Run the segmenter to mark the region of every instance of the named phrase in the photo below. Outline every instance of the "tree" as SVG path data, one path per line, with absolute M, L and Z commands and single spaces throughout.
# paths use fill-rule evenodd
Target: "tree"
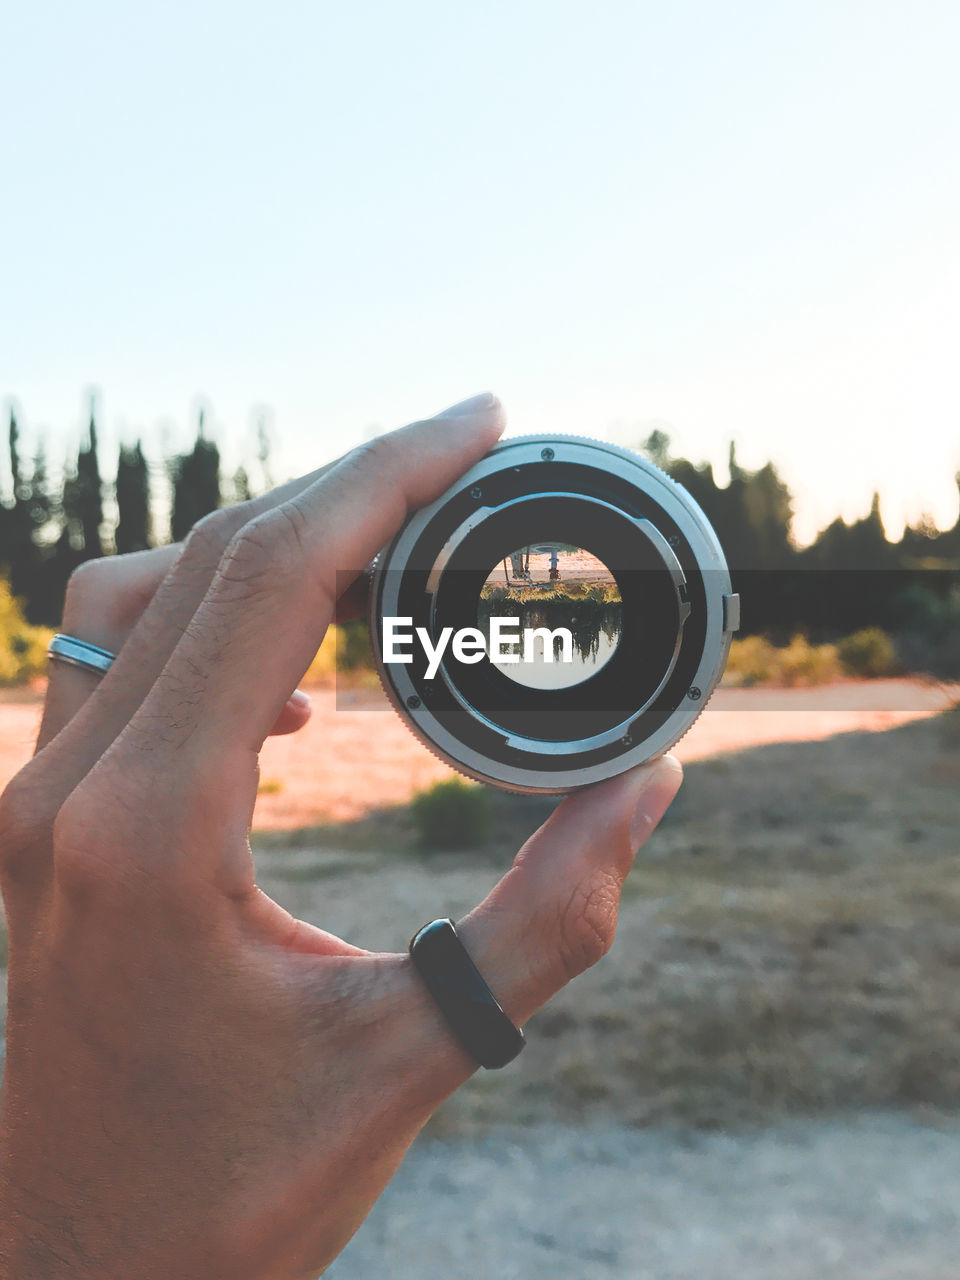
M 879 495 L 874 492 L 869 515 L 849 525 L 838 516 L 819 534 L 814 542 L 804 553 L 805 561 L 814 567 L 829 570 L 851 570 L 872 571 L 894 568 L 897 556 L 893 546 L 887 541 L 880 511 Z
M 169 466 L 173 487 L 173 501 L 171 515 L 171 540 L 181 541 L 201 517 L 218 508 L 220 504 L 219 450 L 214 442 L 207 440 L 204 434 L 204 412 L 200 411 L 197 436 L 192 452 L 175 457 Z
M 84 503 L 74 474 L 68 474 L 65 482 L 67 510 L 54 497 L 49 488 L 45 448 L 42 439 L 38 443 L 28 477 L 20 457 L 20 433 L 16 413 L 11 408 L 8 433 L 8 444 L 14 493 L 12 506 L 0 507 L 0 566 L 6 566 L 12 589 L 24 601 L 27 618 L 31 624 L 55 625 L 60 617 L 66 580 L 71 570 L 85 555 L 82 535 Z M 49 539 L 56 520 L 61 520 L 61 541 L 55 548 Z
M 56 504 L 50 491 L 47 470 L 45 442 L 40 438 L 33 460 L 28 503 L 28 511 L 31 529 L 34 536 L 39 536 L 54 515 Z
M 958 517 L 953 527 L 942 534 L 938 546 L 938 550 L 941 555 L 960 561 L 960 512 Z M 960 472 L 957 472 L 954 478 L 958 489 L 958 496 L 960 496 Z
M 22 471 L 19 449 L 19 426 L 15 410 L 12 404 L 9 411 L 8 442 L 13 502 L 11 507 L 3 508 L 0 530 L 0 563 L 6 566 L 14 595 L 27 597 L 34 581 L 38 551 L 32 537 L 31 510 L 31 488 Z
M 116 492 L 118 519 L 115 535 L 116 550 L 119 554 L 146 549 L 151 545 L 150 493 L 148 467 L 139 439 L 134 447 L 121 446 L 117 465 Z
M 15 503 L 21 496 L 21 476 L 18 443 L 19 445 L 19 427 L 14 407 L 11 405 L 9 411 L 8 439 L 13 498 Z
M 778 568 L 786 565 L 793 550 L 792 533 L 793 507 L 789 489 L 780 478 L 774 465 L 768 461 L 759 471 L 747 475 L 743 499 L 746 519 L 756 550 L 756 561 L 766 568 Z
M 265 492 L 274 487 L 270 460 L 272 448 L 266 412 L 259 415 L 257 426 L 258 444 L 258 455 Z
M 102 489 L 97 450 L 98 444 L 94 402 L 91 401 L 87 443 L 79 448 L 75 470 L 65 473 L 62 508 L 71 546 L 80 553 L 80 561 L 103 556 L 100 528 L 103 522 Z
M 669 463 L 669 452 L 670 438 L 668 434 L 658 428 L 654 428 L 646 439 L 641 442 L 641 449 L 652 462 L 663 470 L 667 470 Z
M 31 619 L 48 626 L 57 626 L 61 618 L 67 582 L 74 569 L 86 558 L 82 550 L 78 550 L 71 538 L 69 522 L 65 522 L 48 558 L 44 562 L 38 590 L 34 598 L 35 604 L 30 613 Z
M 747 479 L 748 473 L 741 468 L 736 457 L 736 445 L 734 440 L 731 440 L 729 445 L 728 458 L 728 468 L 731 485 L 739 482 Z
M 253 496 L 248 472 L 244 466 L 240 464 L 234 473 L 232 480 L 233 498 L 234 502 L 242 502 L 249 501 Z

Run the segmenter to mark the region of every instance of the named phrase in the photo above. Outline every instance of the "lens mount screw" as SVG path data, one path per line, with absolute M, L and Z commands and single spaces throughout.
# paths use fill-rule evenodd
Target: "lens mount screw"
M 548 447 L 541 450 L 541 459 L 544 461 L 552 461 L 555 456 L 555 451 L 551 448 Z
M 628 733 L 623 736 L 620 741 L 622 745 L 627 746 L 632 745 L 633 741 L 633 735 Z
M 419 696 L 411 695 L 406 700 L 406 704 L 409 709 L 414 710 L 418 709 L 421 705 L 421 700 Z
M 702 692 L 700 688 L 696 686 L 692 686 L 688 691 L 687 695 L 690 700 L 697 701 L 702 697 Z
M 680 537 L 675 534 L 668 537 L 668 544 L 673 548 L 677 548 L 680 544 Z
M 479 486 L 474 486 L 469 492 L 471 498 L 478 501 L 482 496 L 482 490 Z

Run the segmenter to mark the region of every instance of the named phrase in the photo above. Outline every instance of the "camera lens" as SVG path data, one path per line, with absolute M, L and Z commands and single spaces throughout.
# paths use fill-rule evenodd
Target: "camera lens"
M 433 505 L 414 514 L 377 562 L 371 595 L 371 632 L 384 689 L 418 737 L 453 766 L 472 777 L 517 791 L 559 793 L 614 775 L 668 749 L 691 726 L 721 675 L 739 612 L 721 549 L 703 513 L 684 490 L 651 464 L 623 449 L 573 437 L 545 436 L 502 442 Z

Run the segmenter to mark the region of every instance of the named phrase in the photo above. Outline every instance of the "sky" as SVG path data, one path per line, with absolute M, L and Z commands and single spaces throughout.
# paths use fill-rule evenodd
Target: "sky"
M 730 439 L 748 468 L 773 459 L 795 495 L 797 537 L 806 542 L 833 516 L 861 517 L 878 489 L 889 535 L 926 511 L 944 528 L 958 519 L 955 473 L 960 467 L 960 9 L 955 0 L 635 3 L 487 0 L 486 4 L 171 0 L 162 5 L 0 0 L 0 399 L 16 403 L 29 450 L 42 432 L 55 465 L 78 447 L 90 389 L 96 390 L 105 472 L 120 441 L 140 437 L 153 459 L 190 444 L 201 404 L 229 468 L 255 458 L 257 419 L 269 422 L 275 480 L 309 469 L 362 439 L 488 388 L 501 395 L 513 434 L 555 430 L 635 444 L 657 426 L 671 434 L 675 454 L 712 461 L 724 480 Z

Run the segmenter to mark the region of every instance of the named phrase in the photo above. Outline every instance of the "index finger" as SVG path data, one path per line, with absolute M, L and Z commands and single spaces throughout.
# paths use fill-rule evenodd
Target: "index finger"
M 359 572 L 399 528 L 409 511 L 435 499 L 494 444 L 505 424 L 497 398 L 488 395 L 470 403 L 466 413 L 418 422 L 355 450 L 308 488 L 244 526 L 229 548 L 206 595 L 156 683 L 117 745 L 133 736 L 156 766 L 172 754 L 208 773 L 213 758 L 229 769 L 239 753 L 256 754 L 283 704 L 309 664 L 333 615 L 344 572 Z

